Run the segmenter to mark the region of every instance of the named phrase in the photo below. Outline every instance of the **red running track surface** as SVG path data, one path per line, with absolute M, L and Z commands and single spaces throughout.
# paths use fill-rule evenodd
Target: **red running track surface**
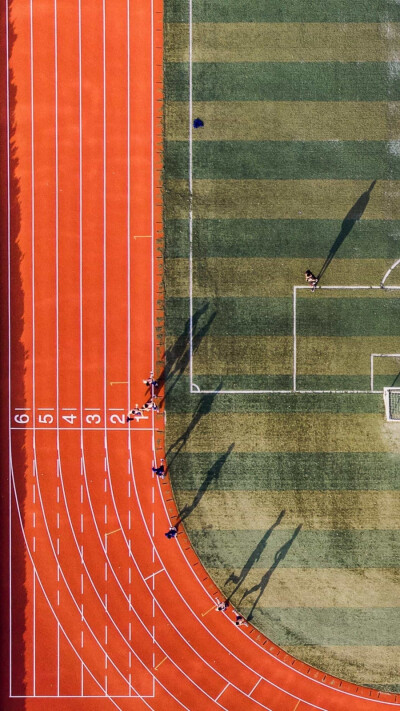
M 198 560 L 181 526 L 176 540 L 167 540 L 163 534 L 178 518 L 168 478 L 160 480 L 150 470 L 164 454 L 164 413 L 149 412 L 147 419 L 126 423 L 126 411 L 149 396 L 142 379 L 163 369 L 162 205 L 160 179 L 162 139 L 162 0 L 3 0 L 1 11 L 1 170 L 2 180 L 1 203 L 2 364 L 2 431 L 11 448 L 3 447 L 2 460 L 10 475 L 2 480 L 2 709 L 54 710 L 153 709 L 157 711 L 225 709 L 229 711 L 265 709 L 284 711 L 396 709 L 397 697 L 348 684 L 294 660 L 250 626 L 236 627 L 233 609 L 216 613 L 218 592 Z

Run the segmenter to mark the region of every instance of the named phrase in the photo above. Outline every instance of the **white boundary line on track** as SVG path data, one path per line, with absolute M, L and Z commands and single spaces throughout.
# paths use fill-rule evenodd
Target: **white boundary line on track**
M 54 56 L 55 78 L 55 238 L 56 260 L 56 366 L 56 403 L 57 455 L 60 460 L 59 416 L 59 157 L 58 134 L 58 29 L 57 0 L 54 0 Z M 57 621 L 57 650 L 56 654 L 57 662 L 57 696 L 59 696 L 60 690 L 60 625 Z
M 36 413 L 35 354 L 35 335 L 36 331 L 35 326 L 35 172 L 34 127 L 34 73 L 33 50 L 33 0 L 30 0 L 30 78 L 31 100 L 31 199 L 32 203 L 31 207 L 32 253 L 32 402 L 33 424 L 32 432 L 33 440 L 33 448 L 34 458 L 36 459 L 35 417 Z M 32 661 L 33 667 L 32 671 L 33 679 L 33 695 L 36 695 L 36 573 L 34 567 L 33 572 L 33 598 L 32 602 L 33 610 L 33 657 Z
M 11 203 L 10 192 L 11 188 L 10 179 L 10 89 L 9 66 L 9 0 L 5 0 L 6 46 L 6 99 L 7 121 L 7 249 L 8 267 L 7 271 L 8 287 L 8 400 L 8 415 L 9 437 L 8 449 L 9 451 L 9 465 L 8 470 L 9 482 L 9 501 L 8 505 L 9 521 L 9 561 L 8 565 L 9 581 L 9 695 L 11 698 L 12 692 L 12 527 L 11 523 L 12 519 L 11 463 L 12 450 L 11 439 Z
M 154 95 L 155 91 L 154 78 L 154 0 L 151 0 L 150 6 L 151 18 L 151 200 L 150 204 L 151 208 L 151 370 L 154 374 L 155 360 L 155 270 L 154 248 L 155 226 L 155 187 L 154 183 L 155 179 L 154 163 L 155 159 L 155 116 Z M 152 605 L 152 628 L 153 650 L 156 642 L 154 597 L 155 593 L 155 577 L 153 574 L 151 581 L 153 598 Z M 152 409 L 151 418 L 153 458 L 156 454 L 155 449 L 155 413 Z M 154 546 L 154 504 L 152 504 L 153 508 L 152 515 L 152 534 L 153 538 L 152 553 L 152 563 L 154 568 L 155 563 Z M 154 472 L 152 472 L 152 502 L 154 502 Z M 153 673 L 153 696 L 155 696 L 155 676 Z M 129 442 L 129 451 L 131 455 L 130 442 Z M 154 665 L 154 650 L 153 652 L 153 667 Z

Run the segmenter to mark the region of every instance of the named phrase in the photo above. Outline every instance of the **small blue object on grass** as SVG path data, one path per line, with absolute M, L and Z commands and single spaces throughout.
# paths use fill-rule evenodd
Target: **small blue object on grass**
M 194 128 L 204 127 L 204 122 L 199 118 L 195 118 L 197 119 L 194 119 L 193 124 Z

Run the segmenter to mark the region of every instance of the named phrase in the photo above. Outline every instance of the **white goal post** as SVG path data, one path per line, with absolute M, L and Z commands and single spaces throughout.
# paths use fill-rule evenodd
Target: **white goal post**
M 384 401 L 385 405 L 386 419 L 389 421 L 400 421 L 400 388 L 388 387 L 383 388 Z

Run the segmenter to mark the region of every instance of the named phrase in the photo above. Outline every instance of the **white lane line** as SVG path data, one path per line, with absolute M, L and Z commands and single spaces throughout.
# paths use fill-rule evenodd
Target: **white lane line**
M 16 487 L 15 476 L 11 459 L 11 477 L 14 497 L 16 505 L 18 517 L 20 525 L 21 533 L 24 539 L 24 543 L 27 554 L 30 560 L 34 571 L 33 580 L 37 580 L 48 606 L 57 622 L 59 622 L 56 612 L 49 598 L 39 575 L 37 572 L 32 553 L 28 544 L 23 523 Z M 75 654 L 99 688 L 104 692 L 102 685 L 97 680 L 94 675 L 86 665 L 71 641 L 68 636 L 66 631 L 60 623 L 60 627 L 65 637 Z M 123 711 L 121 708 L 111 697 L 107 697 L 119 711 Z M 33 698 L 32 695 L 17 696 L 16 698 Z M 71 592 L 70 592 L 73 602 L 76 604 Z M 42 696 L 41 694 L 40 698 L 50 698 L 47 696 Z M 68 585 L 64 577 L 64 579 L 68 590 Z M 96 639 L 95 635 L 92 632 L 94 639 Z M 45 524 L 47 527 L 47 522 L 45 518 Z M 86 623 L 89 629 L 90 629 L 88 623 Z M 151 707 L 147 704 L 150 709 Z
M 80 397 L 80 413 L 83 413 L 83 273 L 83 177 L 82 154 L 82 55 L 82 27 L 81 0 L 78 0 L 78 55 L 79 77 L 79 327 L 80 331 L 79 352 L 80 350 L 79 361 Z M 83 423 L 81 418 L 80 423 L 81 425 L 80 430 L 81 450 L 83 450 Z
M 262 677 L 260 677 L 257 681 L 256 683 L 249 693 L 248 696 L 251 697 L 251 696 L 259 684 L 262 680 Z
M 130 124 L 131 120 L 130 98 L 130 0 L 127 0 L 127 217 L 127 233 L 126 237 L 127 241 L 127 380 L 128 384 L 126 408 L 128 412 L 130 408 L 131 386 L 131 292 L 131 261 L 130 238 L 131 208 L 131 160 L 130 156 L 131 146 L 131 128 Z M 129 430 L 127 435 L 129 440 Z
M 103 42 L 102 48 L 103 56 L 103 350 L 103 408 L 105 423 L 107 414 L 106 410 L 107 406 L 107 381 L 106 377 L 107 371 L 107 204 L 106 200 L 107 196 L 107 157 L 106 153 L 107 143 L 107 119 L 106 115 L 107 97 L 106 70 L 106 13 L 105 0 L 102 1 L 102 19 L 103 25 L 102 30 L 103 32 L 102 36 Z M 105 428 L 105 440 L 106 442 L 107 433 Z
M 10 171 L 10 89 L 9 66 L 9 13 L 8 0 L 5 1 L 6 34 L 6 56 L 5 61 L 7 69 L 6 74 L 6 96 L 7 126 L 7 257 L 8 263 L 7 270 L 8 292 L 7 296 L 8 308 L 8 395 L 9 399 L 8 406 L 8 417 L 9 431 L 11 430 L 11 402 L 12 398 L 11 383 L 11 269 L 11 201 L 10 192 L 11 188 Z M 8 533 L 9 555 L 8 567 L 9 585 L 9 690 L 9 696 L 12 696 L 12 676 L 13 672 L 12 665 L 12 642 L 13 638 L 12 621 L 12 599 L 13 595 L 12 582 L 12 503 L 11 480 L 11 450 L 12 452 L 11 432 L 9 432 L 9 464 L 8 470 L 9 476 L 8 488 L 9 500 L 8 504 L 9 522 Z
M 58 134 L 58 28 L 57 5 L 57 0 L 54 0 L 54 54 L 55 76 L 55 197 L 55 239 L 56 261 L 56 356 L 56 413 L 57 435 L 57 448 L 59 451 L 59 432 L 58 428 L 59 424 L 59 157 Z
M 154 0 L 151 0 L 151 308 L 152 312 L 151 317 L 151 369 L 154 373 L 155 356 L 154 339 L 155 334 L 154 293 L 154 272 L 155 268 L 154 261 L 154 239 L 155 235 L 154 224 L 154 213 L 155 209 L 154 190 L 154 180 L 155 176 L 154 165 L 155 156 L 154 145 L 155 138 L 154 131 L 155 127 L 154 106 L 154 95 L 155 91 L 154 78 Z
M 35 373 L 35 338 L 36 334 L 35 315 L 35 175 L 34 124 L 34 73 L 33 50 L 33 7 L 32 0 L 30 0 L 30 65 L 31 117 L 31 220 L 31 232 L 32 238 L 31 251 L 32 265 L 31 269 L 32 287 L 32 389 L 33 433 L 33 444 L 34 456 L 36 460 L 35 424 L 36 392 Z M 34 568 L 33 575 L 33 641 L 33 694 L 35 697 L 36 691 L 36 577 Z M 36 550 L 36 540 L 33 536 L 33 554 Z
M 226 685 L 217 696 L 216 698 L 215 696 L 215 701 L 217 701 L 219 699 L 229 686 L 229 684 L 230 686 L 229 681 Z

